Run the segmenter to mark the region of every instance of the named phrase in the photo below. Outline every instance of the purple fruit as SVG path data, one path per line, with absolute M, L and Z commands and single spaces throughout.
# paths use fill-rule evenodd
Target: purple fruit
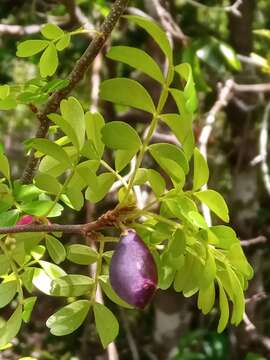
M 153 296 L 157 285 L 157 268 L 153 256 L 145 244 L 133 229 L 129 229 L 124 233 L 122 234 L 112 257 L 110 265 L 110 281 L 113 289 L 120 297 L 128 303 L 142 309 L 149 303 Z

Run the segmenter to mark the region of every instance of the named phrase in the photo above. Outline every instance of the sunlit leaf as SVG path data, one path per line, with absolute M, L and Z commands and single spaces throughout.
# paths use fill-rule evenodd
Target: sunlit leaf
M 100 97 L 104 100 L 112 102 L 118 104 L 129 106 L 152 113 L 156 112 L 155 111 L 155 106 L 151 97 L 144 87 L 141 84 L 134 80 L 125 78 L 116 78 L 112 79 L 106 80 L 101 84 L 100 91 Z
M 161 71 L 160 68 L 152 57 L 142 50 L 133 47 L 123 46 L 114 46 L 109 51 L 106 56 L 111 59 L 125 63 L 137 69 L 146 74 L 160 83 L 163 84 L 165 80 Z

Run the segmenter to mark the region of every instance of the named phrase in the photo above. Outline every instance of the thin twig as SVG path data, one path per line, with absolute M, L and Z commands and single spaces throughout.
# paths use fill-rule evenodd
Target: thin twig
M 209 10 L 219 11 L 223 11 L 234 14 L 234 15 L 240 17 L 241 15 L 241 11 L 240 13 L 239 8 L 243 2 L 243 0 L 236 0 L 232 5 L 228 6 L 208 6 L 197 1 L 193 0 L 186 0 L 186 3 L 188 3 L 196 7 L 205 9 L 211 11 Z
M 79 60 L 78 60 L 68 78 L 69 84 L 67 87 L 54 93 L 49 100 L 42 111 L 37 114 L 37 117 L 40 123 L 36 134 L 36 138 L 43 138 L 47 136 L 50 123 L 47 115 L 54 112 L 58 109 L 61 100 L 67 96 L 84 76 L 87 70 L 105 43 L 123 12 L 128 4 L 128 0 L 116 0 L 113 5 L 111 11 L 102 24 L 99 32 L 93 38 L 89 46 Z M 33 149 L 31 152 L 21 179 L 21 183 L 30 183 L 34 176 L 39 160 L 35 157 Z
M 168 34 L 177 39 L 186 44 L 187 40 L 186 36 L 180 28 L 179 26 L 174 20 L 172 16 L 161 4 L 160 0 L 151 0 L 155 8 L 157 14 L 163 27 Z
M 88 223 L 82 224 L 69 224 L 65 225 L 57 224 L 46 224 L 42 225 L 36 224 L 22 225 L 18 225 L 10 227 L 0 227 L 0 234 L 9 234 L 31 232 L 45 232 L 49 233 L 54 232 L 60 232 L 72 234 L 80 234 L 84 236 L 92 235 L 92 233 L 97 231 L 106 227 L 114 226 L 119 221 L 123 221 L 134 208 L 132 207 L 123 207 L 121 208 L 116 208 L 112 210 L 109 210 L 98 218 L 97 220 Z
M 255 303 L 267 298 L 267 296 L 265 292 L 264 291 L 260 291 L 262 292 L 259 292 L 253 295 L 249 298 L 246 299 L 245 302 L 247 304 Z
M 234 83 L 232 79 L 230 79 L 225 82 L 219 93 L 218 98 L 214 105 L 209 112 L 206 118 L 205 124 L 200 135 L 198 142 L 198 146 L 202 154 L 207 161 L 207 146 L 209 138 L 210 137 L 217 114 L 221 111 L 222 108 L 226 106 L 232 94 Z M 210 211 L 206 205 L 202 204 L 202 209 L 203 215 L 209 227 L 212 223 Z M 204 185 L 202 189 L 204 190 L 207 189 L 207 185 Z
M 18 25 L 0 24 L 0 34 L 1 36 L 5 35 L 14 36 L 24 36 L 38 33 L 39 32 L 40 32 L 42 25 L 38 25 L 36 24 L 24 26 Z
M 241 240 L 241 242 L 240 242 L 242 247 L 245 247 L 252 246 L 264 243 L 265 243 L 269 240 L 266 237 L 261 235 L 261 236 L 256 237 L 256 238 L 245 240 Z
M 264 92 L 270 92 L 270 83 L 252 84 L 238 84 L 234 82 L 233 86 L 233 90 L 237 92 L 259 92 L 257 93 Z

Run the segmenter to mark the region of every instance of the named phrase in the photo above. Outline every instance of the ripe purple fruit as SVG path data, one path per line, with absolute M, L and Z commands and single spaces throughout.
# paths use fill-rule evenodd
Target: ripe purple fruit
M 119 296 L 128 303 L 142 309 L 149 303 L 153 296 L 157 285 L 157 268 L 153 257 L 148 248 L 134 230 L 129 229 L 122 234 L 111 259 L 109 276 L 112 287 Z

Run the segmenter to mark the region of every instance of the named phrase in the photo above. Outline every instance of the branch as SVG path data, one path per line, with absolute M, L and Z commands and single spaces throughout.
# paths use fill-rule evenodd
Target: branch
M 0 227 L 0 234 L 10 234 L 30 232 L 44 232 L 48 233 L 55 232 L 61 232 L 69 234 L 79 234 L 83 236 L 88 236 L 95 232 L 107 227 L 116 225 L 116 223 L 124 221 L 124 220 L 131 211 L 134 210 L 134 207 L 124 207 L 122 208 L 117 208 L 108 211 L 102 215 L 96 220 L 88 223 L 82 224 L 70 224 L 66 225 L 54 224 L 44 224 L 40 225 L 36 224 L 22 225 L 18 225 L 10 227 Z
M 240 13 L 239 8 L 243 2 L 243 0 L 236 0 L 232 5 L 228 6 L 208 6 L 194 0 L 186 0 L 186 3 L 188 3 L 198 8 L 202 8 L 204 9 L 218 11 L 223 11 L 234 14 L 234 15 L 240 17 L 241 15 L 241 11 Z
M 1 36 L 5 35 L 16 36 L 24 36 L 34 34 L 40 32 L 42 25 L 36 25 L 38 24 L 25 26 L 17 25 L 12 25 L 4 24 L 0 24 L 0 34 Z
M 242 247 L 246 247 L 264 243 L 265 243 L 269 240 L 266 237 L 261 235 L 262 236 L 258 236 L 258 237 L 246 240 L 241 240 L 240 242 Z
M 36 138 L 43 138 L 47 136 L 50 123 L 47 115 L 51 113 L 56 112 L 62 99 L 64 99 L 73 89 L 83 77 L 89 67 L 105 43 L 123 12 L 127 6 L 128 0 L 116 0 L 113 5 L 111 11 L 102 24 L 99 33 L 94 36 L 89 46 L 79 60 L 78 60 L 68 78 L 69 84 L 67 87 L 54 93 L 49 100 L 42 111 L 40 111 L 37 115 L 40 124 L 36 134 Z M 33 149 L 31 152 L 21 179 L 21 183 L 30 183 L 34 176 L 35 171 L 39 161 L 34 155 Z
M 232 79 L 230 79 L 225 82 L 224 86 L 220 90 L 218 98 L 214 105 L 211 109 L 207 116 L 206 120 L 198 141 L 198 146 L 202 154 L 207 161 L 207 146 L 210 135 L 212 131 L 215 120 L 218 113 L 222 108 L 226 106 L 232 94 L 234 83 Z M 203 214 L 208 225 L 210 227 L 212 222 L 211 217 L 209 208 L 202 203 L 202 208 Z M 207 190 L 207 184 L 202 188 Z
M 233 87 L 234 91 L 239 92 L 270 92 L 270 83 L 252 84 L 240 84 L 234 83 Z
M 179 40 L 184 44 L 188 43 L 187 42 L 187 38 L 186 36 L 180 28 L 179 26 L 174 20 L 171 14 L 161 5 L 160 0 L 151 0 L 155 8 L 156 12 L 165 31 L 175 38 Z

